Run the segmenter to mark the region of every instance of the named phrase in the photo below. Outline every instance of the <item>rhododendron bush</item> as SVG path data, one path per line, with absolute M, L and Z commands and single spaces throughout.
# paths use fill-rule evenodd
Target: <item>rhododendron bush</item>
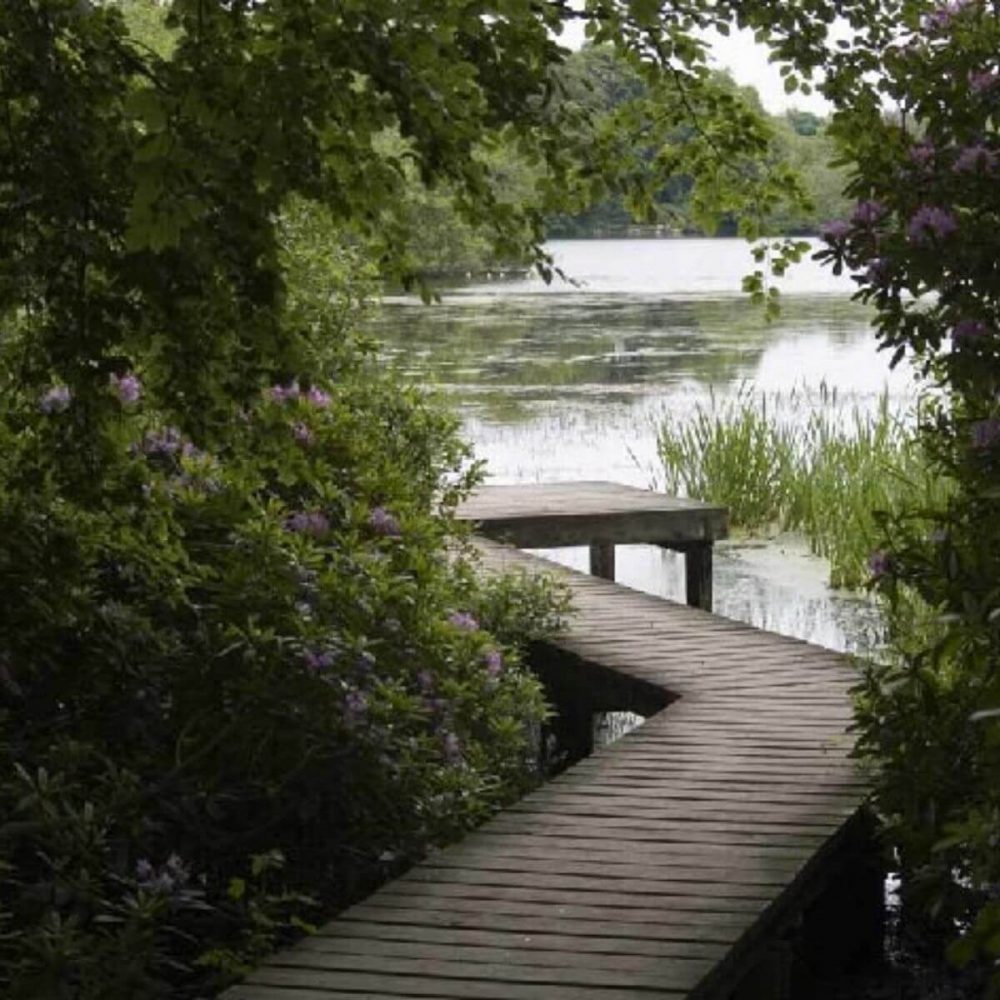
M 117 10 L 55 1 L 0 6 L 0 512 L 0 993 L 12 1000 L 204 997 L 312 918 L 355 898 L 432 843 L 451 839 L 534 782 L 542 701 L 539 685 L 520 663 L 526 640 L 553 627 L 562 601 L 543 580 L 480 581 L 453 513 L 476 476 L 452 416 L 434 399 L 402 382 L 351 329 L 369 289 L 364 262 L 309 249 L 316 210 L 283 198 L 276 180 L 245 172 L 247 134 L 234 143 L 224 86 L 205 97 L 202 63 L 194 28 L 172 64 L 153 58 L 127 39 Z M 177 101 L 169 127 L 149 107 L 158 98 Z M 179 13 L 197 23 L 202 5 L 188 4 Z M 225 32 L 218 31 L 217 58 L 226 63 Z M 150 202 L 167 199 L 166 224 Z
M 899 655 L 885 665 L 868 667 L 859 690 L 860 749 L 876 767 L 877 801 L 904 872 L 906 899 L 915 902 L 961 962 L 984 958 L 986 969 L 1000 957 L 1000 544 L 1000 66 L 1000 6 L 969 0 L 944 4 L 884 4 L 883 19 L 837 65 L 826 86 L 840 108 L 832 126 L 853 169 L 851 189 L 859 200 L 852 217 L 829 224 L 821 258 L 856 277 L 859 298 L 875 307 L 876 336 L 896 362 L 906 358 L 931 382 L 921 427 L 922 440 L 940 475 L 952 484 L 949 502 L 941 509 L 915 510 L 885 523 L 884 547 L 871 558 L 872 575 L 894 609 L 894 643 Z M 925 610 L 924 627 L 914 635 L 910 613 L 915 599 Z

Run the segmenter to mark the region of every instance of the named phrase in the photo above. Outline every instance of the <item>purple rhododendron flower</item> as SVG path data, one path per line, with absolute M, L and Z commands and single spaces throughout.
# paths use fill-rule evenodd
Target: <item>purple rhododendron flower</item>
M 961 319 L 954 327 L 952 333 L 953 343 L 957 344 L 973 342 L 989 334 L 990 329 L 983 321 L 972 319 Z
M 300 395 L 300 389 L 297 381 L 293 380 L 285 386 L 276 384 L 265 391 L 265 395 L 272 400 L 281 403 L 291 401 L 298 399 Z
M 1000 80 L 1000 75 L 995 70 L 987 69 L 987 70 L 969 73 L 968 81 L 971 89 L 977 93 L 983 93 L 995 86 Z
M 977 449 L 990 449 L 1000 441 L 1000 418 L 993 417 L 972 423 L 970 434 L 972 446 Z
M 476 618 L 472 615 L 466 612 L 453 612 L 448 619 L 451 624 L 457 628 L 464 631 L 475 631 L 479 629 L 479 624 Z
M 149 431 L 144 437 L 141 444 L 141 450 L 148 455 L 172 455 L 179 451 L 187 457 L 195 457 L 197 450 L 188 442 L 183 442 L 180 432 L 175 427 L 167 427 L 160 431 Z
M 305 650 L 302 655 L 303 660 L 307 670 L 312 673 L 319 673 L 332 667 L 334 662 L 334 657 L 328 651 L 323 651 Z
M 873 578 L 879 578 L 885 575 L 891 571 L 893 565 L 891 556 L 887 552 L 879 550 L 871 554 L 868 561 L 868 568 Z
M 503 670 L 503 657 L 499 650 L 490 650 L 485 654 L 483 658 L 486 668 L 487 675 L 493 679 L 497 678 Z
M 305 534 L 315 537 L 321 536 L 329 531 L 330 525 L 328 518 L 322 512 L 297 512 L 288 516 L 284 523 L 286 530 L 296 533 Z
M 924 140 L 913 145 L 910 149 L 908 154 L 911 161 L 916 165 L 923 168 L 929 167 L 932 163 L 936 153 L 934 145 L 930 140 Z
M 402 533 L 397 519 L 383 507 L 377 506 L 371 512 L 368 521 L 370 527 L 378 534 L 385 537 L 399 537 Z
M 925 15 L 922 22 L 925 30 L 938 31 L 943 31 L 949 28 L 953 19 L 961 13 L 969 4 L 971 0 L 951 0 Z
M 953 171 L 957 173 L 967 173 L 979 171 L 986 172 L 992 172 L 996 169 L 998 162 L 998 156 L 996 152 L 980 143 L 965 147 L 961 150 L 953 166 Z
M 447 732 L 442 735 L 442 745 L 444 757 L 446 761 L 449 765 L 456 766 L 462 762 L 462 755 L 461 744 L 457 735 L 452 732 Z
M 869 263 L 864 275 L 864 280 L 869 283 L 875 285 L 885 285 L 888 281 L 891 270 L 889 263 L 885 258 L 874 258 Z
M 109 377 L 109 384 L 123 404 L 129 404 L 137 402 L 142 393 L 142 383 L 132 372 L 121 376 L 113 372 Z
M 177 853 L 171 853 L 166 862 L 165 866 L 165 870 L 175 878 L 181 881 L 187 881 L 190 876 L 187 867 Z
M 174 892 L 189 880 L 190 875 L 186 865 L 176 853 L 172 853 L 162 867 L 158 868 L 150 863 L 147 859 L 140 859 L 136 865 L 136 880 L 140 888 L 159 894 L 168 895 Z
M 310 428 L 304 422 L 298 422 L 293 425 L 292 432 L 294 439 L 299 443 L 308 446 L 313 442 L 313 434 Z
M 344 722 L 349 726 L 354 726 L 364 721 L 368 708 L 368 703 L 364 694 L 356 690 L 349 690 L 345 697 L 343 709 Z
M 60 385 L 51 387 L 43 394 L 39 403 L 39 408 L 42 412 L 47 414 L 64 412 L 69 407 L 72 397 L 72 393 L 68 386 Z
M 851 231 L 851 227 L 849 223 L 844 220 L 834 220 L 822 226 L 820 230 L 820 235 L 823 240 L 829 243 L 835 243 L 843 241 L 848 236 Z
M 311 405 L 318 408 L 328 408 L 332 401 L 332 397 L 324 391 L 316 387 L 312 387 L 304 395 L 305 400 Z
M 907 234 L 912 241 L 923 244 L 930 237 L 942 239 L 954 233 L 958 227 L 955 217 L 948 211 L 939 207 L 926 205 L 919 208 L 910 221 L 907 227 Z
M 424 669 L 417 673 L 416 678 L 419 687 L 422 693 L 428 694 L 434 690 L 436 685 L 436 680 L 434 674 L 430 670 Z
M 885 216 L 887 212 L 886 208 L 882 203 L 872 200 L 867 200 L 858 202 L 852 215 L 852 222 L 857 225 L 866 226 L 872 226 Z

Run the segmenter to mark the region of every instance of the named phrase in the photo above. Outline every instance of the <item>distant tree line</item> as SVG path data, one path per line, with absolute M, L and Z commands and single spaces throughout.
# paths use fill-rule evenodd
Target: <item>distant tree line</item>
M 843 170 L 830 165 L 836 154 L 823 117 L 795 108 L 780 115 L 767 115 L 755 88 L 738 86 L 727 73 L 715 73 L 714 81 L 767 120 L 771 130 L 769 160 L 790 165 L 800 177 L 804 195 L 772 207 L 763 221 L 770 232 L 794 235 L 816 234 L 825 222 L 842 216 L 849 208 L 843 192 L 847 179 Z M 589 206 L 575 212 L 547 216 L 547 233 L 550 238 L 586 238 L 607 236 L 736 235 L 738 224 L 735 214 L 725 214 L 706 227 L 692 203 L 693 177 L 677 171 L 660 188 L 653 199 L 654 217 L 638 221 L 621 194 L 596 195 Z M 411 250 L 423 274 L 436 275 L 480 271 L 520 263 L 496 257 L 487 232 L 470 225 L 457 215 L 448 191 L 427 188 L 414 173 L 407 187 L 406 210 L 412 223 Z M 633 103 L 648 99 L 646 84 L 637 71 L 607 46 L 587 46 L 569 56 L 558 71 L 554 87 L 553 104 L 577 106 L 589 122 L 607 120 Z M 488 153 L 505 193 L 513 201 L 531 197 L 538 171 L 510 144 L 499 144 Z M 695 131 L 691 124 L 682 124 L 671 132 L 666 145 L 652 141 L 637 153 L 647 162 L 685 144 Z

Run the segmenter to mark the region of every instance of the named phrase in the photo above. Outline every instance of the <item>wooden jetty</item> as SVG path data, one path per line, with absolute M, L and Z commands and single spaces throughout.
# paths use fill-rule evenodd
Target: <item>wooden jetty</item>
M 579 743 L 588 741 L 593 712 L 627 708 L 651 716 L 641 727 L 579 762 L 451 847 L 437 852 L 294 947 L 277 955 L 226 994 L 228 1000 L 375 1000 L 482 998 L 497 1000 L 798 1000 L 809 977 L 846 957 L 878 953 L 881 939 L 881 873 L 869 849 L 864 783 L 848 756 L 852 668 L 836 653 L 627 589 L 607 579 L 576 573 L 486 539 L 479 544 L 488 570 L 551 571 L 572 587 L 575 610 L 567 632 L 536 651 L 540 675 Z M 674 524 L 708 532 L 696 542 L 711 542 L 725 526 L 710 512 L 701 523 L 686 507 Z M 477 520 L 486 518 L 486 500 L 501 522 L 499 496 L 519 497 L 494 491 L 469 505 Z M 511 503 L 503 532 L 536 545 L 537 534 L 517 534 L 512 522 L 532 504 Z M 633 534 L 615 529 L 596 536 L 602 544 L 635 541 Z M 692 539 L 661 536 L 663 520 L 647 541 L 684 543 Z M 539 488 L 534 496 L 533 528 L 538 528 Z M 590 505 L 601 491 L 580 492 Z
M 483 535 L 521 548 L 536 549 L 583 545 L 590 546 L 590 574 L 613 580 L 615 576 L 614 545 L 647 543 L 685 553 L 687 600 L 690 605 L 712 610 L 712 561 L 714 541 L 727 537 L 728 513 L 725 507 L 669 496 L 612 482 L 583 482 L 483 486 L 460 508 L 460 516 L 475 523 Z

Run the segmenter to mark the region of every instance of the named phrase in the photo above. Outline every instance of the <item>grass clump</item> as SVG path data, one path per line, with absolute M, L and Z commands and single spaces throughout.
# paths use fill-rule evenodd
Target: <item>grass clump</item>
M 844 401 L 824 383 L 815 393 L 801 388 L 788 393 L 759 393 L 745 385 L 731 398 L 711 397 L 684 415 L 666 414 L 658 428 L 657 447 L 667 491 L 728 506 L 732 526 L 753 535 L 789 531 L 803 534 L 814 553 L 829 560 L 831 586 L 858 588 L 870 577 L 869 560 L 878 543 L 880 516 L 902 508 L 930 508 L 947 493 L 947 484 L 932 475 L 907 411 L 893 406 L 884 392 L 873 409 Z

